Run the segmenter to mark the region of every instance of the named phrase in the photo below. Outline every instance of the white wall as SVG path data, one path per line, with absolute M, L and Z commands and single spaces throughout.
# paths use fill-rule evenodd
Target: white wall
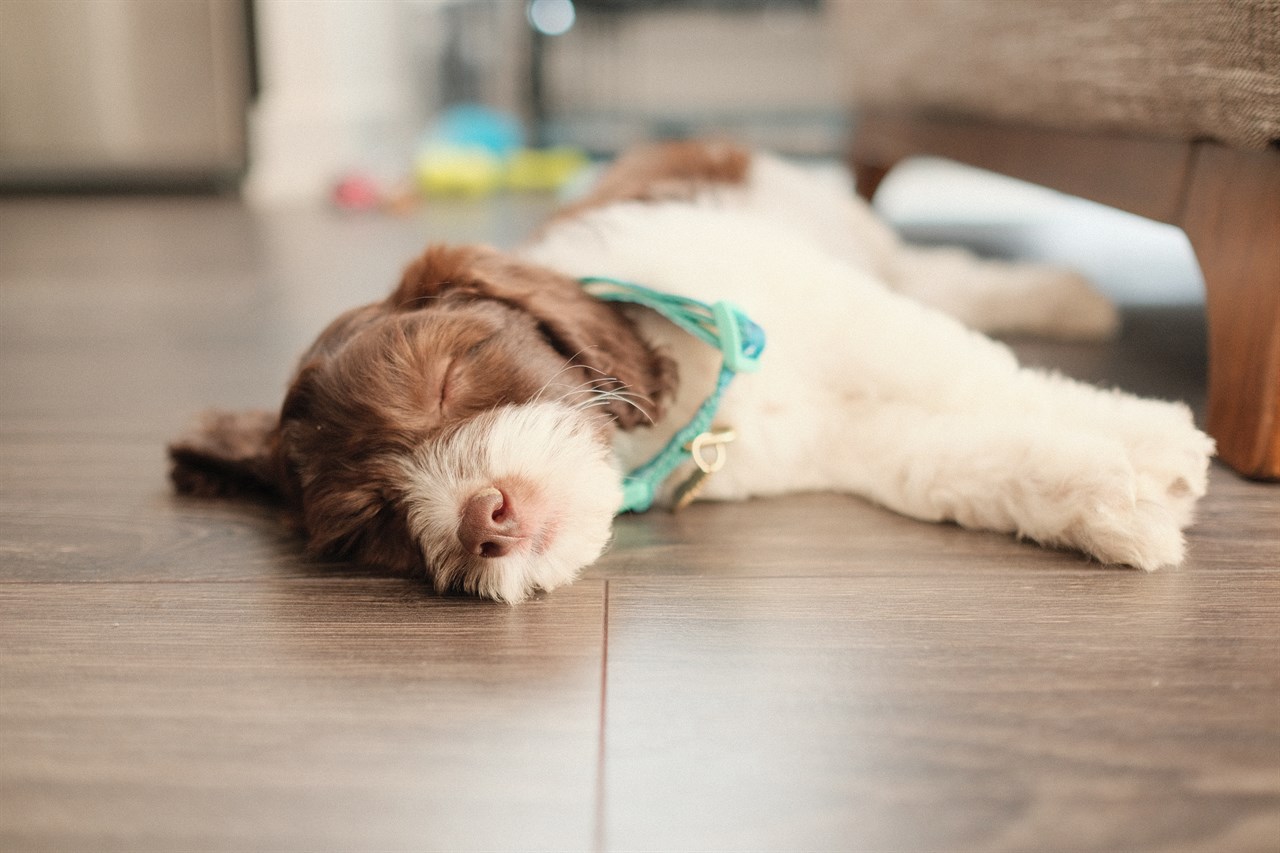
M 258 0 L 257 13 L 262 92 L 251 121 L 252 163 L 245 189 L 247 198 L 261 203 L 315 197 L 324 194 L 337 177 L 352 169 L 368 170 L 387 180 L 408 172 L 419 135 L 439 103 L 438 57 L 443 40 L 443 16 L 449 7 L 467 7 L 479 16 L 476 23 L 492 34 L 493 56 L 480 58 L 495 65 L 485 100 L 513 108 L 515 50 L 498 47 L 515 43 L 522 21 L 522 3 L 511 0 L 267 0 Z

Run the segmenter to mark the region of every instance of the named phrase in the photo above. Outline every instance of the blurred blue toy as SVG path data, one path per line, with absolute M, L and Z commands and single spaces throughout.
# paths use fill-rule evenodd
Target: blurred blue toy
M 481 147 L 498 158 L 505 158 L 524 144 L 524 134 L 520 123 L 515 117 L 479 104 L 462 104 L 446 109 L 424 135 L 423 148 L 439 145 L 461 148 Z

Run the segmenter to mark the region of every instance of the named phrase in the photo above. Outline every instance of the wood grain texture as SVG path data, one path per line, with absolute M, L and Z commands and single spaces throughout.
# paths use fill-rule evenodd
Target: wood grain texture
M 1279 491 L 1214 469 L 1182 570 L 1151 575 L 1112 569 L 1005 537 L 915 522 L 845 496 L 808 495 L 620 519 L 613 548 L 574 585 L 515 608 L 432 595 L 422 584 L 355 565 L 306 561 L 271 507 L 176 498 L 165 480 L 164 442 L 202 405 L 273 406 L 296 352 L 339 308 L 378 295 L 428 233 L 506 243 L 532 213 L 529 201 L 460 206 L 408 220 L 336 216 L 313 210 L 254 212 L 224 200 L 0 200 L 0 801 L 0 850 L 488 849 L 1139 849 L 1233 851 L 1267 850 L 1280 822 Z M 1024 360 L 1137 392 L 1189 399 L 1203 413 L 1205 328 L 1198 310 L 1130 311 L 1122 338 L 1108 345 L 1015 342 Z
M 1279 579 L 1273 572 L 1247 585 L 1234 575 L 1038 572 L 901 574 L 885 569 L 803 584 L 778 579 L 743 579 L 729 586 L 708 578 L 687 578 L 676 587 L 654 579 L 611 581 L 606 745 L 608 841 L 621 849 L 1092 850 L 1267 849 L 1280 829 L 1276 676 Z
M 418 584 L 385 580 L 344 582 L 7 584 L 0 588 L 0 649 L 4 693 L 0 713 L 0 846 L 7 850 L 208 850 L 265 849 L 332 850 L 585 849 L 593 838 L 603 587 L 586 581 L 552 598 L 519 608 L 426 596 Z

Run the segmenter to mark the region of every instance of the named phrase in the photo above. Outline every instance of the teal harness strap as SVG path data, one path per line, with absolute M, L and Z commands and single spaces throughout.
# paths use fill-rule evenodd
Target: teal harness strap
M 737 373 L 757 371 L 765 343 L 765 332 L 740 309 L 725 300 L 710 305 L 688 298 L 663 293 L 632 283 L 604 277 L 587 277 L 579 280 L 587 293 L 603 301 L 637 304 L 655 311 L 678 326 L 721 352 L 723 361 L 715 389 L 699 408 L 689 423 L 676 433 L 655 456 L 629 473 L 624 479 L 624 501 L 618 512 L 643 511 L 651 507 L 658 489 L 676 468 L 693 457 L 687 446 L 699 435 L 708 430 L 717 411 L 724 391 Z

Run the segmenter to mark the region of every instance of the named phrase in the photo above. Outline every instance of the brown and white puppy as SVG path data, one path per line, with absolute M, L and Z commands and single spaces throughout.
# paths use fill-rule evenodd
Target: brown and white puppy
M 519 600 L 531 589 L 558 586 L 599 555 L 609 537 L 609 521 L 620 503 L 619 476 L 609 457 L 611 433 L 662 417 L 662 400 L 675 384 L 674 364 L 643 342 L 627 316 L 586 295 L 574 279 L 479 246 L 433 246 L 407 268 L 399 285 L 385 301 L 349 310 L 326 328 L 301 360 L 278 417 L 265 413 L 209 413 L 196 433 L 170 446 L 173 481 L 182 493 L 222 496 L 257 490 L 277 494 L 298 510 L 311 552 L 428 574 L 438 590 L 458 590 L 505 600 Z M 504 571 L 487 571 L 500 561 Z
M 709 302 L 727 298 L 741 304 L 770 336 L 761 371 L 735 381 L 720 410 L 739 432 L 731 468 L 713 478 L 707 497 L 726 500 L 820 488 L 856 493 L 919 519 L 948 520 L 1084 550 L 1102 560 L 1153 568 L 1181 560 L 1184 528 L 1203 489 L 1211 442 L 1194 428 L 1187 408 L 1108 393 L 1019 367 L 1007 349 L 963 326 L 1078 336 L 1106 335 L 1115 325 L 1115 310 L 1075 275 L 1042 267 L 985 263 L 961 253 L 907 248 L 858 200 L 779 160 L 722 144 L 683 143 L 641 149 L 623 158 L 582 201 L 560 212 L 517 254 L 476 246 L 433 246 L 411 264 L 388 299 L 351 310 L 334 321 L 303 356 L 278 414 L 210 413 L 198 430 L 169 447 L 177 489 L 202 496 L 269 492 L 297 512 L 309 551 L 424 574 L 439 591 L 456 590 L 511 602 L 570 581 L 606 547 L 624 475 L 684 426 L 715 383 L 720 355 L 649 311 L 599 301 L 584 293 L 577 276 L 609 276 Z

